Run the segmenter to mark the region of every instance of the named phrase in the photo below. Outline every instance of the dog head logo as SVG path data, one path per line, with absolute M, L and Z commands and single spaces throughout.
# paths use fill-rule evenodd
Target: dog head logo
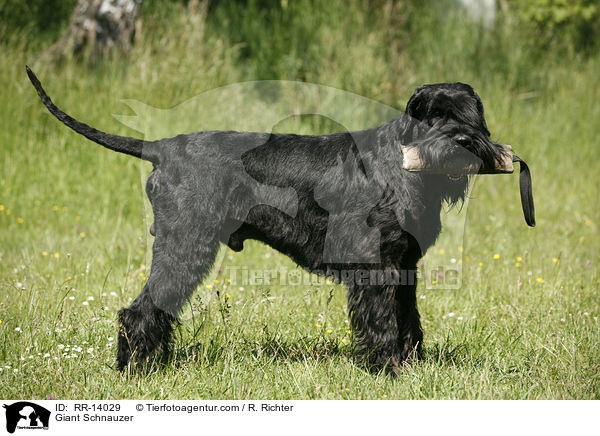
M 10 405 L 4 405 L 6 416 L 6 428 L 9 433 L 14 433 L 16 429 L 48 429 L 51 412 L 43 407 L 31 402 L 21 401 L 23 402 L 17 402 Z

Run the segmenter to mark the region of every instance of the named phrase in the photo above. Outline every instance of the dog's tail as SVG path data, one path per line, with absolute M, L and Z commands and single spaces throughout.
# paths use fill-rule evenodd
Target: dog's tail
M 146 141 L 140 139 L 110 134 L 100 131 L 75 119 L 67 114 L 57 107 L 47 95 L 35 73 L 26 65 L 26 70 L 29 78 L 47 109 L 60 121 L 78 133 L 99 144 L 112 150 L 147 160 L 154 161 L 151 153 L 146 153 L 142 155 L 143 148 Z

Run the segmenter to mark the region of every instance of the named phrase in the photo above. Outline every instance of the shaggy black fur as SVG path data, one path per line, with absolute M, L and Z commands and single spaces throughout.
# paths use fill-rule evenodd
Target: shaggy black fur
M 119 312 L 120 331 L 117 364 L 121 371 L 133 362 L 145 364 L 168 354 L 171 326 L 179 311 L 211 267 L 221 241 L 239 252 L 245 239 L 258 239 L 280 251 L 311 272 L 332 275 L 348 285 L 348 306 L 360 360 L 374 370 L 396 368 L 419 354 L 423 338 L 417 309 L 415 273 L 418 261 L 434 242 L 441 230 L 440 214 L 443 201 L 454 204 L 463 200 L 468 184 L 468 176 L 412 173 L 402 169 L 403 156 L 400 145 L 418 145 L 422 159 L 432 165 L 464 156 L 466 150 L 481 159 L 483 166 L 491 167 L 502 152 L 501 146 L 490 139 L 481 101 L 470 86 L 462 83 L 427 85 L 418 88 L 407 104 L 406 113 L 382 126 L 362 131 L 313 136 L 212 131 L 191 134 L 150 142 L 106 134 L 77 121 L 62 112 L 48 98 L 34 74 L 28 69 L 29 77 L 51 113 L 68 126 L 108 148 L 146 159 L 155 165 L 145 187 L 156 219 L 150 231 L 155 235 L 151 275 L 133 305 Z

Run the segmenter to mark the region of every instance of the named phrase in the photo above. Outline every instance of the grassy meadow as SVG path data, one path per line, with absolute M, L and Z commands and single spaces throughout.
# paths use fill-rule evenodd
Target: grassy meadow
M 598 136 L 600 55 L 586 55 L 534 44 L 536 38 L 508 17 L 500 16 L 495 27 L 486 29 L 460 16 L 449 17 L 435 8 L 425 11 L 407 3 L 348 1 L 345 9 L 332 9 L 327 2 L 302 0 L 269 11 L 249 1 L 243 9 L 221 4 L 208 9 L 202 4 L 160 6 L 143 14 L 133 52 L 92 64 L 83 60 L 48 61 L 43 53 L 54 41 L 27 28 L 1 40 L 0 76 L 0 398 L 114 399 L 118 398 L 181 399 L 600 399 L 600 233 Z M 227 273 L 235 268 L 252 270 L 297 269 L 291 261 L 258 242 L 249 242 L 240 254 L 223 248 L 220 268 L 196 292 L 175 332 L 173 363 L 145 375 L 123 375 L 114 370 L 117 311 L 138 295 L 149 272 L 152 239 L 147 232 L 151 221 L 143 188 L 149 165 L 93 144 L 56 121 L 42 105 L 25 75 L 25 65 L 30 64 L 55 102 L 71 115 L 100 129 L 126 135 L 141 135 L 116 120 L 112 114 L 133 114 L 120 100 L 134 99 L 156 108 L 170 108 L 203 92 L 234 83 L 268 79 L 297 80 L 343 89 L 402 110 L 415 87 L 424 83 L 462 81 L 471 84 L 485 103 L 487 120 L 494 139 L 511 144 L 532 170 L 538 227 L 529 229 L 522 218 L 517 175 L 479 177 L 463 215 L 466 219 L 464 234 L 449 215 L 446 229 L 424 259 L 425 265 L 452 262 L 462 270 L 462 287 L 454 290 L 428 289 L 422 281 L 417 292 L 424 333 L 425 359 L 404 369 L 395 379 L 370 373 L 355 364 L 343 287 L 329 284 L 240 284 Z M 336 128 L 322 117 L 311 116 L 289 119 L 276 128 L 301 133 L 321 133 Z M 195 114 L 199 128 L 218 126 L 225 113 L 207 107 Z M 157 127 L 168 133 L 173 126 L 166 123 Z

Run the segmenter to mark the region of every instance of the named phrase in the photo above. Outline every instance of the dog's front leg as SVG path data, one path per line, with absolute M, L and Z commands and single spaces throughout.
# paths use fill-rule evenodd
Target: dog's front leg
M 385 367 L 387 372 L 392 374 L 405 362 L 419 355 L 422 341 L 422 335 L 415 297 L 416 284 L 359 285 L 355 284 L 350 286 L 348 299 L 351 321 L 355 336 L 359 361 L 363 362 L 373 371 L 378 371 Z
M 399 360 L 397 363 L 407 362 L 421 356 L 423 335 L 420 323 L 420 316 L 418 312 L 416 301 L 416 271 L 410 270 L 408 276 L 409 284 L 404 284 L 397 286 L 395 290 L 396 310 L 396 316 L 400 336 L 399 339 Z

